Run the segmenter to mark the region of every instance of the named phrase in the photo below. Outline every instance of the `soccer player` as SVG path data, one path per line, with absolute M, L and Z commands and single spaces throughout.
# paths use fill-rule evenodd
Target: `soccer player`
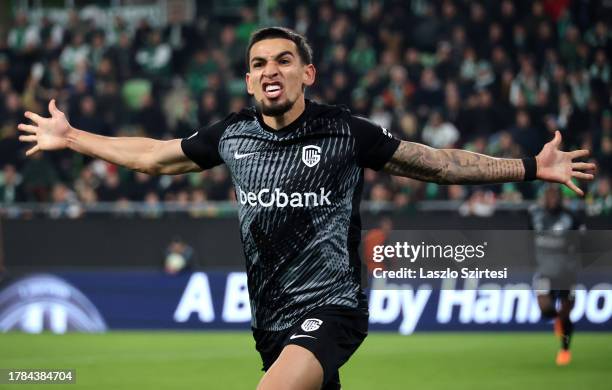
M 534 277 L 534 287 L 543 319 L 554 319 L 554 327 L 555 335 L 561 339 L 561 348 L 556 357 L 556 364 L 561 366 L 569 364 L 571 360 L 570 343 L 573 330 L 570 314 L 574 304 L 574 291 L 570 288 L 575 284 L 576 275 L 580 268 L 579 247 L 579 237 L 571 232 L 585 229 L 584 225 L 579 221 L 577 217 L 563 206 L 560 186 L 556 184 L 548 184 L 543 192 L 542 205 L 530 208 L 529 212 L 531 228 L 535 231 L 535 257 L 538 271 Z M 557 301 L 560 305 L 557 311 Z
M 220 122 L 199 130 L 188 138 L 162 141 L 145 138 L 119 138 L 105 137 L 72 128 L 53 100 L 49 102 L 50 119 L 28 111 L 24 115 L 34 123 L 18 125 L 25 134 L 19 139 L 35 144 L 25 153 L 29 156 L 43 150 L 69 149 L 149 174 L 179 174 L 207 169 L 223 163 L 229 167 L 239 205 L 240 232 L 246 259 L 254 338 L 266 372 L 259 383 L 259 389 L 340 389 L 339 368 L 355 351 L 367 335 L 368 315 L 366 298 L 360 283 L 360 262 L 358 258 L 360 231 L 359 206 L 363 181 L 363 171 L 366 167 L 412 178 L 446 184 L 497 183 L 538 179 L 562 183 L 583 195 L 571 178 L 592 179 L 593 175 L 583 171 L 593 169 L 594 165 L 572 160 L 588 155 L 586 150 L 563 152 L 558 149 L 562 137 L 558 132 L 536 157 L 525 159 L 501 159 L 460 150 L 441 150 L 393 138 L 388 131 L 363 118 L 351 115 L 347 108 L 316 103 L 305 99 L 304 90 L 315 82 L 316 71 L 312 61 L 312 51 L 305 38 L 286 28 L 265 28 L 254 33 L 248 45 L 246 82 L 248 93 L 253 96 L 256 106 L 230 115 Z

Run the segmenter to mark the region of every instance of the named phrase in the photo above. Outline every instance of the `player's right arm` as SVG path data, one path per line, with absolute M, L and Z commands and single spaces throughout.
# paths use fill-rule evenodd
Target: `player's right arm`
M 158 140 L 141 137 L 108 137 L 95 134 L 73 128 L 64 115 L 55 105 L 55 101 L 51 100 L 49 104 L 50 119 L 31 112 L 26 112 L 25 117 L 31 120 L 33 124 L 19 124 L 17 128 L 25 133 L 18 138 L 23 142 L 30 142 L 34 144 L 25 154 L 30 156 L 40 151 L 47 151 L 69 149 L 138 171 L 153 175 L 166 174 L 178 174 L 202 170 L 198 165 L 186 156 L 181 147 L 181 139 L 165 140 Z

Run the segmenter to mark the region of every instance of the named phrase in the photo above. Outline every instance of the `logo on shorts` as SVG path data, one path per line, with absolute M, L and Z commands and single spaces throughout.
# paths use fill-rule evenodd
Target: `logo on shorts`
M 303 335 L 293 334 L 290 338 L 290 340 L 292 340 L 300 338 L 311 338 L 316 339 L 316 337 L 308 335 Z
M 308 167 L 312 167 L 317 164 L 320 160 L 321 148 L 318 146 L 313 145 L 309 145 L 302 148 L 302 160 Z
M 316 330 L 320 327 L 323 322 L 322 320 L 314 318 L 310 318 L 312 319 L 307 319 L 302 323 L 301 328 L 306 332 L 311 332 Z

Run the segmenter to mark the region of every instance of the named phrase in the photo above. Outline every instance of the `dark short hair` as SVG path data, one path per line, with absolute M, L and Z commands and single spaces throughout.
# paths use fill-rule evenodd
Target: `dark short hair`
M 284 27 L 267 27 L 254 31 L 251 35 L 246 52 L 246 65 L 248 70 L 250 67 L 250 51 L 253 45 L 258 42 L 267 39 L 282 38 L 294 42 L 298 50 L 298 54 L 303 64 L 312 64 L 312 49 L 306 38 L 292 30 Z

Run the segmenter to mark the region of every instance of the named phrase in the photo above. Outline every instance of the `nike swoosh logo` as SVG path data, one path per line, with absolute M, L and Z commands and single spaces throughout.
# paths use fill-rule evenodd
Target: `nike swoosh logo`
M 316 337 L 308 335 L 300 335 L 294 334 L 289 338 L 292 340 L 294 339 L 306 337 L 307 338 L 312 338 L 316 339 Z
M 259 153 L 257 152 L 248 153 L 244 154 L 240 154 L 237 152 L 234 153 L 234 158 L 236 159 L 240 159 Z

